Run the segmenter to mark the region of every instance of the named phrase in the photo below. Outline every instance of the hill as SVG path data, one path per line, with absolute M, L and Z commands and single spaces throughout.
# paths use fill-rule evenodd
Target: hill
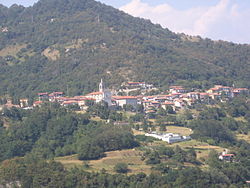
M 129 80 L 149 82 L 163 88 L 171 84 L 182 84 L 189 87 L 203 88 L 215 84 L 232 85 L 250 87 L 250 49 L 249 45 L 239 45 L 232 43 L 182 35 L 178 35 L 158 25 L 154 25 L 150 21 L 133 17 L 111 7 L 92 0 L 41 0 L 32 7 L 27 8 L 15 5 L 8 8 L 1 5 L 0 10 L 0 95 L 7 94 L 20 97 L 33 96 L 40 91 L 53 91 L 57 90 L 68 91 L 70 95 L 82 94 L 94 90 L 101 77 L 111 85 L 117 86 L 121 83 Z

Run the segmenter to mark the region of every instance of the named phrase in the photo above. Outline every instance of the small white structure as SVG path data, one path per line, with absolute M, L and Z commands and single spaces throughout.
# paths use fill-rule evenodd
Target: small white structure
M 161 134 L 153 132 L 154 133 L 146 133 L 145 136 L 150 136 L 161 140 L 164 141 L 168 142 L 169 144 L 179 142 L 190 140 L 191 140 L 191 137 L 189 136 L 182 136 L 178 134 L 169 133 L 163 134 Z

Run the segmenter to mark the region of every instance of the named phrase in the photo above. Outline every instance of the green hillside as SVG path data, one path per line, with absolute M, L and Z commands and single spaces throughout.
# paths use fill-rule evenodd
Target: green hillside
M 7 94 L 20 97 L 32 96 L 41 91 L 68 90 L 70 95 L 82 94 L 94 90 L 101 77 L 110 85 L 117 86 L 124 81 L 132 80 L 137 81 L 145 81 L 154 84 L 158 87 L 165 87 L 171 84 L 182 84 L 189 87 L 207 87 L 213 84 L 220 84 L 250 87 L 250 45 L 239 45 L 231 43 L 181 35 L 176 34 L 158 25 L 154 25 L 150 21 L 133 17 L 111 7 L 92 0 L 41 0 L 32 7 L 26 8 L 15 5 L 9 8 L 0 5 L 0 95 Z

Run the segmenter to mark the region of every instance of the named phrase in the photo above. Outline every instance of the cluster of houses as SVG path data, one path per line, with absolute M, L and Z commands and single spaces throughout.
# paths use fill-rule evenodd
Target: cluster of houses
M 209 103 L 209 101 L 216 100 L 223 100 L 237 96 L 243 94 L 249 94 L 249 90 L 246 88 L 236 88 L 219 85 L 216 85 L 212 88 L 208 90 L 201 92 L 197 91 L 195 92 L 191 92 L 183 87 L 181 86 L 171 86 L 166 94 L 162 94 L 151 96 L 142 95 L 138 96 L 119 96 L 107 88 L 106 89 L 105 85 L 102 79 L 99 85 L 99 91 L 90 93 L 82 96 L 66 97 L 63 92 L 43 93 L 38 93 L 38 100 L 35 101 L 33 105 L 35 107 L 40 105 L 46 101 L 55 102 L 59 102 L 62 106 L 77 105 L 82 109 L 87 109 L 87 101 L 92 101 L 98 103 L 103 101 L 107 103 L 109 107 L 115 108 L 118 107 L 130 106 L 134 109 L 138 109 L 138 105 L 142 105 L 146 114 L 155 113 L 160 107 L 164 109 L 171 107 L 175 111 L 179 109 L 184 109 L 198 102 L 200 103 L 205 102 Z M 153 86 L 142 82 L 129 82 L 125 85 L 130 88 L 136 88 L 140 87 L 145 88 L 149 88 Z M 28 99 L 20 99 L 20 108 L 28 108 Z M 12 104 L 7 104 L 10 106 Z
M 169 89 L 168 93 L 166 95 L 144 96 L 138 97 L 138 98 L 143 105 L 146 113 L 151 113 L 155 112 L 157 108 L 161 107 L 165 109 L 169 106 L 171 106 L 174 110 L 186 108 L 198 102 L 200 103 L 204 102 L 208 103 L 213 100 L 218 100 L 222 101 L 243 94 L 249 94 L 249 90 L 246 88 L 236 88 L 219 85 L 215 85 L 214 88 L 212 88 L 204 92 L 189 92 L 188 90 L 181 86 L 171 86 Z
M 145 136 L 148 136 L 156 138 L 160 140 L 168 142 L 170 144 L 178 142 L 186 141 L 191 140 L 191 137 L 189 136 L 182 136 L 178 134 L 168 133 L 161 133 L 153 132 L 151 133 L 146 133 Z
M 152 89 L 155 87 L 151 84 L 148 84 L 144 82 L 129 82 L 125 83 L 121 86 L 124 86 L 129 89 Z

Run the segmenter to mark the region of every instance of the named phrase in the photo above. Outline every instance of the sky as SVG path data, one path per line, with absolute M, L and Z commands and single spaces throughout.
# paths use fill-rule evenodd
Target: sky
M 177 33 L 184 33 L 190 35 L 200 36 L 204 38 L 210 38 L 216 40 L 224 40 L 237 43 L 245 43 L 250 44 L 250 0 L 118 0 L 98 0 L 103 3 L 110 5 L 134 16 L 149 19 L 154 23 L 161 24 L 163 28 L 167 28 Z M 24 5 L 25 6 L 29 6 L 38 1 L 36 0 L 0 0 L 0 4 L 3 4 L 9 6 L 15 3 Z

